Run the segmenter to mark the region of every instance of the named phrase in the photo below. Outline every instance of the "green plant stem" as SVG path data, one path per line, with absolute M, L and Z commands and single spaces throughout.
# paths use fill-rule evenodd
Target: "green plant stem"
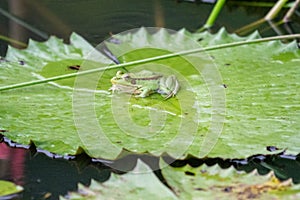
M 263 18 L 262 18 L 243 27 L 238 29 L 235 31 L 233 32 L 239 35 L 244 35 L 249 32 L 252 31 L 256 28 L 260 26 L 267 21 Z
M 216 20 L 216 19 L 221 11 L 223 7 L 224 3 L 225 5 L 226 0 L 218 0 L 213 9 L 210 15 L 205 24 L 199 31 L 200 32 L 213 26 Z
M 22 47 L 27 47 L 27 44 L 11 38 L 7 37 L 3 35 L 0 35 L 0 40 L 2 40 L 7 41 L 7 42 L 16 44 Z
M 289 0 L 278 0 L 276 4 L 274 6 L 268 13 L 265 17 L 265 20 L 271 20 L 275 18 L 278 14 L 280 11 L 288 1 Z
M 290 8 L 286 14 L 283 19 L 283 22 L 287 23 L 288 22 L 289 22 L 291 17 L 299 6 L 300 2 L 300 0 L 296 0 L 296 2 L 294 2 L 293 6 Z
M 291 35 L 288 35 L 278 36 L 263 38 L 247 41 L 243 41 L 231 43 L 212 46 L 210 47 L 200 48 L 189 50 L 173 53 L 163 55 L 144 59 L 116 65 L 93 69 L 75 73 L 63 75 L 47 78 L 41 80 L 37 80 L 26 82 L 0 87 L 0 91 L 14 89 L 43 83 L 65 79 L 73 77 L 85 75 L 97 72 L 106 70 L 119 68 L 131 66 L 132 65 L 141 64 L 153 61 L 170 58 L 173 57 L 185 55 L 189 55 L 195 53 L 203 52 L 205 51 L 209 51 L 238 46 L 258 43 L 271 41 L 276 40 L 289 39 L 300 38 L 300 34 L 295 34 Z
M 39 30 L 27 23 L 23 21 L 15 16 L 11 14 L 5 10 L 1 8 L 0 9 L 0 14 L 4 15 L 6 17 L 11 20 L 12 20 L 18 24 L 19 24 L 29 30 L 43 38 L 46 39 L 48 38 L 48 35 L 45 33 Z
M 280 25 L 282 22 L 283 21 L 275 22 L 271 21 L 267 21 L 267 22 L 273 30 L 275 32 L 276 32 L 277 35 L 284 35 L 284 31 L 283 33 L 282 29 L 280 29 Z

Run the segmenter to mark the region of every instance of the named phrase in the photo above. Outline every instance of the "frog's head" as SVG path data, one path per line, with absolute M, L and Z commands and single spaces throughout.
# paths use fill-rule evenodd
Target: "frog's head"
M 119 71 L 115 74 L 117 75 L 111 79 L 111 83 L 114 85 L 118 85 L 131 86 L 135 86 L 135 81 L 132 79 L 131 78 L 129 74 L 127 73 L 121 72 L 123 71 Z

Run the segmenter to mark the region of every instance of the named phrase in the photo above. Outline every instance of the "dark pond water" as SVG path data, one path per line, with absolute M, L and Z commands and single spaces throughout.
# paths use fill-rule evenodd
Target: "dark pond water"
M 77 32 L 94 45 L 99 44 L 112 33 L 117 33 L 142 26 L 149 27 L 158 26 L 178 30 L 184 27 L 191 31 L 195 31 L 203 25 L 214 5 L 207 3 L 195 3 L 171 0 L 148 0 L 144 1 L 138 0 L 90 0 L 86 1 L 72 0 L 30 0 L 26 1 L 14 0 L 1 0 L 0 5 L 0 25 L 1 35 L 27 44 L 29 38 L 40 41 L 44 41 L 52 34 L 64 39 L 67 42 L 71 32 Z M 102 182 L 107 180 L 112 172 L 109 161 L 94 160 L 84 155 L 77 157 L 62 157 L 45 152 L 36 152 L 36 149 L 23 146 L 19 148 L 11 148 L 3 141 L 0 145 L 0 180 L 9 180 L 24 187 L 25 191 L 21 194 L 20 199 L 57 199 L 59 195 L 65 195 L 67 191 L 76 190 L 78 183 L 89 184 L 92 178 Z M 180 166 L 188 164 L 196 167 L 204 163 L 211 165 L 216 163 L 225 168 L 232 165 L 241 170 L 250 171 L 256 168 L 262 175 L 272 170 L 278 171 L 278 177 L 284 179 L 292 177 L 295 182 L 300 183 L 299 173 L 300 168 L 299 157 L 281 154 L 276 156 L 256 156 L 243 160 L 233 159 L 235 160 L 210 159 L 202 160 L 191 158 L 185 161 L 175 161 L 172 166 Z M 268 12 L 269 8 L 260 8 L 239 6 L 229 1 L 220 14 L 215 25 L 210 31 L 215 32 L 223 25 L 230 32 L 238 32 L 242 35 L 254 30 L 250 29 L 242 33 L 238 31 L 243 27 L 262 18 Z M 293 21 L 290 25 L 272 26 L 268 23 L 264 23 L 257 27 L 263 36 L 268 36 L 296 32 L 300 32 L 300 17 L 298 13 L 293 17 Z M 4 57 L 8 42 L 0 40 L 0 55 Z M 129 170 L 134 167 L 137 156 L 119 161 L 130 163 Z M 143 160 L 157 160 L 153 157 L 147 157 Z M 288 9 L 284 9 L 279 18 L 283 16 Z M 158 170 L 157 176 L 162 179 Z
M 114 161 L 111 161 L 91 158 L 84 153 L 76 156 L 60 156 L 43 150 L 37 149 L 33 143 L 30 145 L 19 145 L 0 135 L 0 180 L 8 180 L 24 187 L 24 191 L 12 199 L 57 199 L 61 196 L 66 196 L 69 191 L 76 191 L 79 183 L 89 186 L 92 179 L 103 182 L 109 179 L 111 173 L 122 174 L 132 170 L 136 165 L 138 159 L 140 159 L 150 167 L 154 169 L 159 169 L 159 160 L 161 158 L 148 155 L 128 155 Z M 300 183 L 300 156 L 286 155 L 283 151 L 278 154 L 270 155 L 255 155 L 245 159 L 231 159 L 211 158 L 201 159 L 190 157 L 184 160 L 175 160 L 167 155 L 163 156 L 164 161 L 171 164 L 172 167 L 181 167 L 187 165 L 194 167 L 198 167 L 204 164 L 211 166 L 217 164 L 223 169 L 233 166 L 236 170 L 250 172 L 256 169 L 260 175 L 264 175 L 273 170 L 277 178 L 284 180 L 291 178 L 294 183 Z M 168 187 L 160 170 L 155 170 L 154 173 Z M 115 169 L 122 164 L 124 171 L 119 171 Z
M 71 32 L 76 32 L 83 36 L 90 42 L 95 45 L 100 43 L 112 33 L 117 33 L 142 26 L 149 27 L 166 27 L 174 30 L 178 30 L 184 27 L 191 31 L 195 31 L 201 27 L 207 19 L 213 7 L 213 4 L 207 3 L 195 3 L 183 1 L 167 0 L 149 0 L 145 1 L 137 0 L 91 0 L 87 1 L 73 0 L 62 1 L 60 0 L 30 0 L 26 1 L 12 0 L 2 0 L 0 3 L 0 26 L 1 34 L 15 40 L 27 43 L 29 38 L 36 40 L 45 40 L 51 35 L 55 35 L 68 41 Z M 216 32 L 219 28 L 224 26 L 230 32 L 238 32 L 243 27 L 264 17 L 271 7 L 238 6 L 234 1 L 228 1 L 226 5 L 221 12 L 214 26 L 211 31 Z M 276 26 L 276 22 L 288 11 L 286 7 L 279 15 L 272 26 L 268 23 L 264 23 L 256 27 L 262 35 L 266 36 L 290 33 L 291 32 L 300 32 L 300 19 L 298 12 L 292 18 L 293 22 L 288 26 L 286 25 Z M 7 43 L 0 40 L 0 55 L 5 55 L 6 47 Z M 248 29 L 243 35 L 253 31 L 255 29 Z

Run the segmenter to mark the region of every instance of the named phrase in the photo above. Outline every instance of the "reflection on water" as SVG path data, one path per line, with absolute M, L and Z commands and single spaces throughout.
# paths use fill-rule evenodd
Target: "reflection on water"
M 85 185 L 90 184 L 92 178 L 100 182 L 106 181 L 110 177 L 111 169 L 99 162 L 90 165 L 90 158 L 82 155 L 79 160 L 79 161 L 75 159 L 71 161 L 67 160 L 74 157 L 63 157 L 56 159 L 51 158 L 44 153 L 35 153 L 34 148 L 30 150 L 28 146 L 21 148 L 14 148 L 8 147 L 6 143 L 2 142 L 0 145 L 0 180 L 8 180 L 22 186 L 25 189 L 21 195 L 20 199 L 58 199 L 59 195 L 66 195 L 68 191 L 76 191 L 79 182 Z M 55 155 L 48 152 L 47 154 L 53 156 Z
M 199 3 L 199 1 L 192 3 L 172 0 L 168 1 L 152 0 L 143 1 L 139 0 L 91 0 L 87 2 L 78 0 L 69 1 L 47 0 L 38 0 L 25 1 L 13 0 L 7 0 L 5 1 L 0 1 L 0 7 L 2 11 L 0 13 L 0 22 L 1 34 L 8 37 L 22 42 L 27 43 L 29 38 L 36 40 L 43 40 L 47 39 L 49 35 L 55 35 L 68 41 L 71 32 L 76 32 L 83 36 L 92 44 L 97 45 L 110 35 L 108 33 L 117 33 L 142 26 L 149 27 L 158 26 L 178 30 L 184 27 L 191 31 L 196 31 L 205 23 L 213 7 L 212 3 Z M 263 18 L 270 9 L 270 7 L 255 7 L 239 6 L 228 1 L 219 16 L 211 32 L 215 32 L 224 25 L 229 32 L 233 32 L 251 23 Z M 277 35 L 278 29 L 282 29 L 280 33 L 288 33 L 293 28 L 288 27 L 289 30 L 283 27 L 272 28 L 267 22 L 257 27 L 263 35 Z M 293 25 L 295 33 L 300 30 L 299 16 L 295 15 L 292 19 L 294 21 Z M 1 43 L 0 54 L 4 56 L 6 48 Z M 288 10 L 286 8 L 281 11 L 284 13 Z M 4 12 L 9 13 L 6 16 Z M 16 45 L 14 42 L 10 44 Z
M 17 184 L 18 185 L 23 185 L 24 181 L 23 179 L 24 175 L 24 164 L 26 155 L 26 151 L 23 149 L 14 149 L 9 147 L 4 143 L 0 143 L 0 179 L 3 179 L 11 181 Z

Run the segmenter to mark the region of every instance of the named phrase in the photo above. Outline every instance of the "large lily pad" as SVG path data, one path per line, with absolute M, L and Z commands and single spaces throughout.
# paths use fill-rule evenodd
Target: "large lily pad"
M 300 152 L 299 139 L 299 93 L 299 51 L 295 43 L 283 44 L 279 41 L 217 50 L 210 52 L 212 58 L 205 54 L 195 54 L 188 63 L 183 57 L 175 57 L 154 61 L 142 65 L 134 65 L 127 68 L 132 71 L 146 67 L 161 66 L 155 69 L 160 70 L 167 66 L 163 73 L 169 74 L 176 71 L 182 87 L 176 98 L 165 101 L 157 94 L 144 99 L 129 98 L 126 104 L 113 104 L 117 107 L 110 107 L 116 98 L 108 92 L 111 77 L 116 73 L 117 69 L 85 76 L 86 83 L 94 82 L 101 78 L 94 88 L 80 83 L 80 78 L 74 78 L 57 81 L 53 83 L 34 86 L 1 92 L 0 127 L 9 131 L 4 134 L 14 141 L 27 144 L 32 139 L 38 147 L 60 154 L 74 154 L 80 145 L 92 156 L 114 159 L 123 148 L 137 153 L 148 152 L 158 155 L 166 151 L 172 155 L 179 149 L 183 157 L 188 153 L 196 156 L 243 157 L 259 153 L 266 153 L 265 147 L 270 145 L 288 149 L 292 153 Z M 83 70 L 110 65 L 111 61 L 100 53 L 89 54 L 93 49 L 85 40 L 74 33 L 70 39 L 71 45 L 63 44 L 61 40 L 53 37 L 43 43 L 31 41 L 26 51 L 9 48 L 6 58 L 9 62 L 2 62 L 0 69 L 0 86 L 75 72 L 67 66 L 81 65 Z M 121 35 L 118 39 L 131 42 L 132 51 L 126 52 L 122 51 L 112 44 L 108 46 L 123 62 L 127 62 L 165 54 L 174 51 L 196 48 L 195 41 L 201 38 L 200 44 L 204 46 L 256 38 L 257 34 L 242 38 L 229 34 L 222 30 L 214 36 L 207 33 L 192 34 L 183 30 L 174 35 L 164 31 L 151 35 L 143 28 L 133 34 Z M 149 111 L 154 116 L 154 120 L 167 120 L 159 135 L 143 135 L 150 122 Z M 212 100 L 215 95 L 210 89 L 217 88 L 217 95 L 226 92 L 226 105 L 226 116 L 223 112 L 217 113 L 213 106 Z M 213 80 L 210 88 L 209 78 L 204 75 L 209 66 L 214 67 L 214 61 L 223 79 Z M 115 117 L 121 117 L 118 112 L 126 113 L 128 108 L 131 119 L 121 120 L 123 124 L 116 124 Z M 221 135 L 211 133 L 212 123 L 218 123 L 220 129 L 224 125 Z M 128 121 L 138 125 L 130 132 L 122 130 Z M 198 72 L 193 64 L 200 59 L 205 67 Z M 180 127 L 184 128 L 179 138 L 175 140 Z M 94 99 L 92 107 L 85 100 Z M 150 44 L 158 44 L 157 48 L 145 46 Z M 94 93 L 84 89 L 98 89 Z M 158 43 L 170 47 L 164 49 Z M 25 61 L 25 65 L 20 65 L 19 61 Z M 185 108 L 181 105 L 193 105 Z
M 165 183 L 170 187 L 163 185 L 155 176 L 149 167 L 145 166 L 141 161 L 138 161 L 136 168 L 127 174 L 123 175 L 113 175 L 106 183 L 99 183 L 93 180 L 89 187 L 79 185 L 78 192 L 69 192 L 68 199 L 157 199 L 244 199 L 298 199 L 300 194 L 300 189 L 299 185 L 294 185 L 291 180 L 281 182 L 271 173 L 261 176 L 255 171 L 249 173 L 236 171 L 233 167 L 226 169 L 222 169 L 217 165 L 210 167 L 205 165 L 195 168 L 188 166 L 179 168 L 165 167 L 165 163 L 161 162 L 162 173 L 165 179 Z
M 160 182 L 158 178 L 152 173 L 150 168 L 142 162 L 138 161 L 136 166 L 134 170 L 122 176 L 113 174 L 107 182 L 103 183 L 99 183 L 95 181 L 92 181 L 90 186 L 86 187 L 80 184 L 78 192 L 70 192 L 68 195 L 68 199 L 85 199 L 89 200 L 104 199 L 152 199 L 177 199 L 176 195 L 164 185 Z

